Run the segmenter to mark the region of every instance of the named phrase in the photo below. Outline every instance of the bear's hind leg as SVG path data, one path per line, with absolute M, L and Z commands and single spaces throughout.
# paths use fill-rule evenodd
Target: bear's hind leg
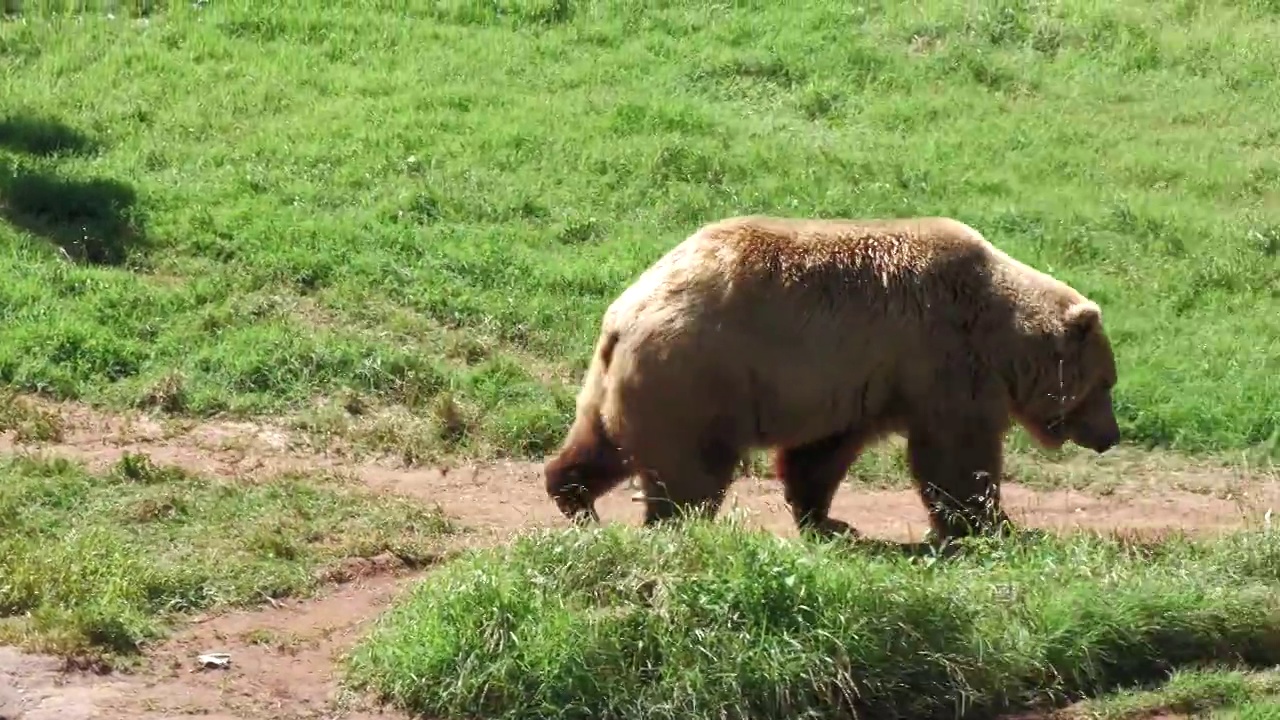
M 605 432 L 598 418 L 589 423 L 575 422 L 567 442 L 557 455 L 548 460 L 544 468 L 546 492 L 565 516 L 576 523 L 600 520 L 595 509 L 596 500 L 607 493 L 632 474 L 632 469 L 621 451 Z
M 693 516 L 709 519 L 715 517 L 721 506 L 743 452 L 742 448 L 721 434 L 705 433 L 700 442 L 692 447 L 673 442 L 662 448 L 655 457 L 650 456 L 639 471 L 645 504 L 644 525 L 651 526 L 670 520 Z
M 1000 486 L 1002 467 L 1002 433 L 978 419 L 950 425 L 946 431 L 939 431 L 919 426 L 912 427 L 908 437 L 908 461 L 922 499 L 929 513 L 932 532 L 936 542 L 978 534 L 985 535 L 998 531 L 1010 521 L 1001 507 Z
M 797 528 L 802 531 L 813 531 L 826 536 L 841 534 L 859 536 L 858 531 L 846 522 L 829 517 L 831 504 L 841 482 L 861 451 L 866 440 L 858 433 L 847 430 L 804 445 L 776 450 L 774 454 L 776 474 L 783 484 L 785 499 L 791 509 Z

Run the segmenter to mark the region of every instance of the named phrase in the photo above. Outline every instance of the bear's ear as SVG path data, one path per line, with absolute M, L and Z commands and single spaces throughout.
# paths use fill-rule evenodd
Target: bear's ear
M 1064 328 L 1067 339 L 1075 341 L 1082 340 L 1101 326 L 1101 309 L 1095 302 L 1084 300 L 1073 305 L 1067 309 L 1064 318 Z

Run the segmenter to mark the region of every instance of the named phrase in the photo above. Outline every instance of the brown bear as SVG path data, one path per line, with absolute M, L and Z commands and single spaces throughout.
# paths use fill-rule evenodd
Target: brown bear
M 1099 306 L 1071 287 L 1006 255 L 964 222 L 942 217 L 857 220 L 732 217 L 702 227 L 659 259 L 608 307 L 577 402 L 576 417 L 560 450 L 545 465 L 546 490 L 567 518 L 596 521 L 595 500 L 629 477 L 640 475 L 646 526 L 690 510 L 714 517 L 746 451 L 771 447 L 785 496 L 799 529 L 828 533 L 857 531 L 827 515 L 839 484 L 863 448 L 891 433 L 906 435 L 909 464 L 937 540 L 989 531 L 1007 522 L 999 500 L 1004 434 L 1016 420 L 1043 446 L 1056 449 L 1068 440 L 1102 454 L 1121 439 L 1111 400 L 1117 372 Z

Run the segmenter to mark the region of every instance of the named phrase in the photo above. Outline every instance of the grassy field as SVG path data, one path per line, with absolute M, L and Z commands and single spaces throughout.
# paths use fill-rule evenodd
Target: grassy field
M 239 1 L 164 6 L 147 16 L 65 16 L 33 10 L 0 26 L 0 213 L 0 383 L 61 397 L 184 413 L 295 413 L 310 427 L 340 432 L 345 408 L 407 407 L 417 417 L 387 441 L 432 452 L 537 456 L 558 441 L 603 308 L 631 277 L 701 223 L 732 213 L 868 216 L 948 213 L 973 224 L 1006 249 L 1078 286 L 1103 304 L 1120 359 L 1119 413 L 1129 442 L 1196 452 L 1274 449 L 1280 441 L 1280 162 L 1272 148 L 1280 133 L 1280 20 L 1268 2 L 1105 4 L 1076 2 L 862 3 L 809 2 L 791 10 L 764 3 L 412 2 L 315 3 L 288 0 L 264 5 Z
M 518 0 L 120 2 L 114 13 L 60 14 L 61 3 L 28 1 L 0 21 L 0 427 L 20 440 L 58 440 L 59 418 L 18 399 L 27 394 L 189 417 L 264 416 L 417 461 L 452 456 L 537 458 L 560 441 L 603 309 L 639 271 L 701 224 L 728 215 L 848 216 L 953 215 L 1015 255 L 1069 282 L 1101 303 L 1119 360 L 1118 408 L 1129 452 L 1155 447 L 1201 458 L 1280 458 L 1280 4 L 1275 0 L 1156 0 L 1144 3 L 1013 0 L 834 3 Z M 1280 546 L 1268 531 L 1142 547 L 1089 537 L 1021 540 L 942 560 L 775 539 L 728 525 L 649 535 L 619 528 L 537 535 L 448 564 L 395 609 L 351 658 L 352 680 L 405 707 L 449 718 L 737 717 L 749 711 L 821 718 L 854 703 L 874 715 L 956 716 L 1090 699 L 1080 712 L 1114 720 L 1165 708 L 1252 720 L 1280 710 Z M 184 612 L 314 590 L 344 558 L 390 551 L 413 563 L 431 558 L 453 526 L 437 512 L 313 477 L 258 483 L 186 475 L 131 456 L 102 476 L 63 461 L 3 460 L 0 476 L 0 640 L 72 653 L 133 654 Z M 1012 469 L 1046 465 L 1019 433 Z M 881 453 L 860 474 L 899 467 Z
M 146 455 L 126 456 L 106 474 L 94 475 L 80 465 L 60 459 L 7 458 L 0 462 L 0 615 L 0 644 L 12 642 L 43 651 L 129 660 L 146 642 L 160 638 L 171 621 L 186 613 L 309 593 L 342 571 L 341 562 L 389 553 L 411 566 L 433 561 L 442 550 L 441 540 L 456 530 L 442 514 L 407 501 L 355 491 L 337 479 L 290 477 L 268 483 L 217 481 L 154 465 Z

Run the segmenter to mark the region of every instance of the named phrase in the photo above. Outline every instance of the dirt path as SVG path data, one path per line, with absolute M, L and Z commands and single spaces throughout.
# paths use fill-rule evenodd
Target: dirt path
M 337 662 L 373 618 L 422 575 L 373 567 L 373 574 L 332 588 L 318 600 L 285 602 L 252 611 L 199 617 L 149 653 L 142 669 L 136 673 L 103 675 L 65 669 L 61 660 L 0 648 L 0 720 L 165 719 L 199 716 L 213 720 L 276 718 L 280 720 L 397 718 L 401 716 L 340 695 L 336 673 Z M 269 476 L 289 471 L 340 472 L 381 492 L 393 492 L 441 505 L 448 514 L 473 530 L 470 542 L 499 542 L 520 529 L 564 523 L 543 493 L 537 464 L 505 463 L 469 468 L 406 468 L 390 462 L 353 462 L 343 457 L 299 448 L 286 431 L 243 423 L 213 423 L 175 430 L 152 421 L 109 417 L 78 408 L 60 408 L 61 439 L 35 447 L 14 442 L 13 433 L 0 434 L 0 452 L 66 455 L 104 468 L 128 452 L 147 452 L 155 462 L 223 476 L 247 474 Z M 1147 482 L 1112 485 L 1105 496 L 1077 491 L 1038 492 L 1015 484 L 1006 486 L 1005 501 L 1013 518 L 1030 526 L 1062 531 L 1074 528 L 1210 532 L 1240 526 L 1280 503 L 1279 484 L 1212 471 L 1196 471 L 1179 485 L 1203 488 L 1198 492 L 1160 488 Z M 843 488 L 836 498 L 834 513 L 873 537 L 917 540 L 926 528 L 924 511 L 912 491 Z M 776 484 L 769 479 L 745 478 L 735 485 L 725 511 L 743 513 L 751 523 L 788 536 L 795 532 Z M 605 521 L 639 523 L 640 510 L 624 487 L 604 499 L 599 510 Z M 197 654 L 226 651 L 233 659 L 229 669 L 202 671 L 194 667 Z

